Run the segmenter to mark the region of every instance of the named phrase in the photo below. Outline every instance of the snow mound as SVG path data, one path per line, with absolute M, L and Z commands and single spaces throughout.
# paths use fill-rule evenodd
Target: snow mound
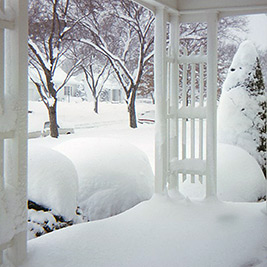
M 72 220 L 76 217 L 78 182 L 77 173 L 73 164 L 67 157 L 49 148 L 31 144 L 29 147 L 28 176 L 28 198 L 37 203 L 52 210 L 54 214 L 63 216 L 67 220 Z
M 60 144 L 54 148 L 68 157 L 74 164 L 78 173 L 79 181 L 79 192 L 78 201 L 84 215 L 89 220 L 96 220 L 106 218 L 120 213 L 151 197 L 153 192 L 153 173 L 147 157 L 143 152 L 134 146 L 116 139 L 101 138 L 76 138 Z
M 263 197 L 266 194 L 265 189 L 265 185 L 266 181 L 260 167 L 254 158 L 250 155 L 244 150 L 238 147 L 232 145 L 224 144 L 218 144 L 218 168 L 217 172 L 218 178 L 218 197 L 222 200 L 226 201 L 243 202 L 257 201 L 259 197 Z

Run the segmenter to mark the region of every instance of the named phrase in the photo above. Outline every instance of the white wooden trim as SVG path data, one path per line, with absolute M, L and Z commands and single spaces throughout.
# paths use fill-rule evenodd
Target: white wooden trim
M 27 76 L 28 62 L 28 48 L 27 44 L 28 38 L 28 0 L 10 0 L 0 2 L 5 4 L 5 9 L 10 8 L 14 13 L 14 28 L 7 27 L 5 30 L 5 48 L 4 53 L 5 57 L 4 64 L 5 71 L 4 80 L 4 84 L 5 88 L 4 93 L 4 102 L 7 98 L 5 94 L 10 93 L 16 104 L 16 118 L 15 127 L 14 131 L 4 132 L 0 136 L 5 143 L 2 158 L 4 161 L 4 182 L 12 186 L 15 190 L 17 202 L 16 205 L 16 217 L 11 214 L 10 220 L 14 220 L 15 226 L 13 239 L 6 245 L 8 246 L 3 261 L 5 265 L 5 257 L 7 257 L 9 262 L 15 266 L 19 266 L 27 256 L 27 245 L 27 134 L 28 80 Z M 0 142 L 2 147 L 3 141 Z
M 179 85 L 178 78 L 179 72 L 178 67 L 177 60 L 173 60 L 175 61 L 171 64 L 171 70 L 170 74 L 171 82 L 170 87 L 171 85 L 170 92 L 170 110 L 173 110 L 177 112 L 178 108 L 178 83 Z M 170 34 L 171 54 L 174 59 L 177 59 L 179 54 L 179 18 L 177 14 L 170 14 Z M 175 117 L 169 119 L 170 123 L 170 148 L 169 155 L 170 155 L 169 159 L 176 158 L 178 157 L 178 119 Z M 170 173 L 169 190 L 174 189 L 178 191 L 179 189 L 179 185 L 178 180 L 177 173 Z
M 215 11 L 214 13 L 208 13 L 207 15 L 208 31 L 207 36 L 208 34 L 207 54 L 208 58 L 207 75 L 207 142 L 206 146 L 207 148 L 206 154 L 207 156 L 207 169 L 206 192 L 206 197 L 217 196 L 217 45 L 218 19 L 218 15 Z
M 155 119 L 156 123 L 155 128 L 156 130 L 155 143 L 155 193 L 159 193 L 162 194 L 166 190 L 167 168 L 167 117 L 166 119 L 167 111 L 167 93 L 166 86 L 167 82 L 166 63 L 166 29 L 167 13 L 164 8 L 156 8 L 155 33 L 155 92 L 156 106 Z

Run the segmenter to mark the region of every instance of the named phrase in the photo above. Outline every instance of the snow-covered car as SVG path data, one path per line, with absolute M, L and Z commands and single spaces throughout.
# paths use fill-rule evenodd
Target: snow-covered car
M 150 124 L 156 123 L 155 122 L 155 111 L 153 110 L 149 110 L 151 111 L 146 111 L 139 114 L 138 117 L 138 122 L 141 124 L 145 123 Z
M 65 134 L 73 134 L 74 132 L 74 128 L 72 127 L 60 127 L 58 124 L 58 131 L 60 135 Z M 43 132 L 42 130 L 42 135 L 45 137 L 49 135 L 50 133 L 50 123 L 51 122 L 47 121 L 44 123 Z

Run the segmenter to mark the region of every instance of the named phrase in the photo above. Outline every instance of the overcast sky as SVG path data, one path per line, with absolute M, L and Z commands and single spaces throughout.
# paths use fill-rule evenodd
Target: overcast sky
M 267 49 L 267 16 L 264 14 L 260 14 L 262 15 L 255 15 L 249 16 L 249 20 L 250 20 L 249 24 L 249 28 L 250 32 L 248 35 L 248 38 L 252 40 L 254 42 L 258 49 L 262 49 L 263 50 Z

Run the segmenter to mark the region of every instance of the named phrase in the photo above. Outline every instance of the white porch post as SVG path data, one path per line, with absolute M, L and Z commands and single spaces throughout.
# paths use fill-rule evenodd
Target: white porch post
M 179 24 L 179 17 L 178 13 L 174 14 L 174 13 L 170 15 L 170 36 L 171 58 L 175 61 L 171 64 L 170 81 L 171 79 L 170 100 L 170 106 L 171 114 L 177 113 L 178 109 L 178 87 L 179 83 L 178 79 L 179 73 L 178 66 L 179 44 L 179 37 L 180 33 Z M 178 158 L 178 120 L 176 116 L 173 116 L 170 121 L 170 159 Z M 172 172 L 170 175 L 170 181 L 169 188 L 170 190 L 174 189 L 179 191 L 179 185 L 178 176 L 176 172 Z
M 28 80 L 27 72 L 28 64 L 28 49 L 27 45 L 28 39 L 28 0 L 9 0 L 7 3 L 14 12 L 15 19 L 14 28 L 6 31 L 6 44 L 5 55 L 6 59 L 5 70 L 5 83 L 6 91 L 10 93 L 14 98 L 16 105 L 16 110 L 12 111 L 16 113 L 16 123 L 14 131 L 14 137 L 10 139 L 6 140 L 5 149 L 5 175 L 6 183 L 12 186 L 16 189 L 16 193 L 17 201 L 15 223 L 16 231 L 6 255 L 14 266 L 19 266 L 26 257 L 27 231 L 27 132 Z
M 158 7 L 156 10 L 155 19 L 156 24 L 155 29 L 155 83 L 156 111 L 155 118 L 156 122 L 155 151 L 155 193 L 161 194 L 165 191 L 166 187 L 167 171 L 167 120 L 166 122 L 167 105 L 166 94 L 167 96 L 166 83 L 166 22 L 167 16 L 165 8 Z
M 217 12 L 211 12 L 207 14 L 208 32 L 207 36 L 208 38 L 207 51 L 208 61 L 207 68 L 207 161 L 206 159 L 207 167 L 206 195 L 206 197 L 217 196 L 217 42 L 218 20 L 218 16 Z

